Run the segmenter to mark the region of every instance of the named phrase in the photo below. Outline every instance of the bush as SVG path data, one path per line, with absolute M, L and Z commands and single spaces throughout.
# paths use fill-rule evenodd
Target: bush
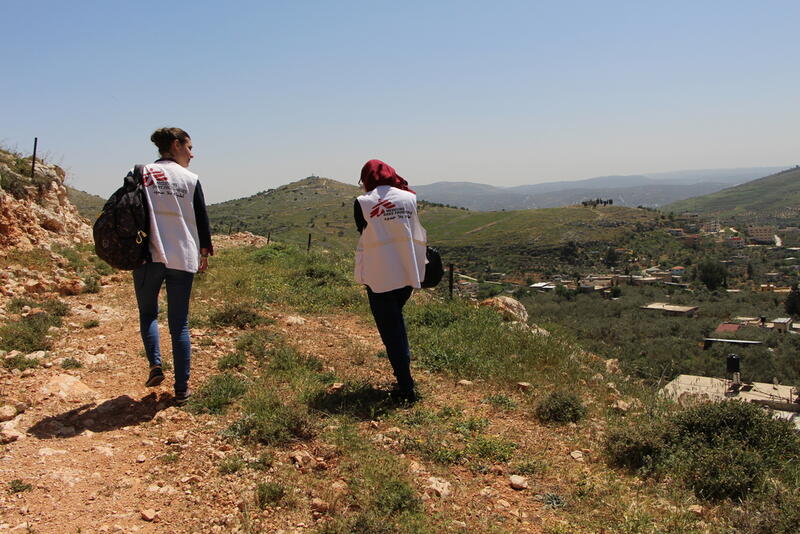
M 769 478 L 780 480 L 792 487 L 797 487 L 797 476 L 792 470 L 800 458 L 800 439 L 795 432 L 791 423 L 773 418 L 759 406 L 749 403 L 731 401 L 703 404 L 663 416 L 626 420 L 624 425 L 609 432 L 604 447 L 610 464 L 631 469 L 643 469 L 643 473 L 671 477 L 694 491 L 697 497 L 709 500 L 740 500 L 763 490 L 763 482 Z
M 68 357 L 63 360 L 61 365 L 63 369 L 72 369 L 79 368 L 83 367 L 82 363 L 77 359 L 70 357 Z
M 4 359 L 3 364 L 4 367 L 10 369 L 17 369 L 21 371 L 30 368 L 35 368 L 39 366 L 38 360 L 33 358 L 28 358 L 23 355 L 17 355 L 12 358 Z
M 714 446 L 700 446 L 694 449 L 689 449 L 673 458 L 681 463 L 676 467 L 676 471 L 681 472 L 685 484 L 692 489 L 699 498 L 711 500 L 720 500 L 724 499 L 739 500 L 755 489 L 763 482 L 767 466 L 758 453 L 750 449 L 742 448 L 740 443 L 720 443 Z
M 226 373 L 218 375 L 212 376 L 191 399 L 187 405 L 187 409 L 193 413 L 204 413 L 219 414 L 223 413 L 231 403 L 246 392 L 247 387 L 243 379 L 229 373 Z
M 240 456 L 236 455 L 232 455 L 225 458 L 221 461 L 219 468 L 219 472 L 224 475 L 227 474 L 232 474 L 237 472 L 241 470 L 245 466 L 245 462 Z
M 242 329 L 259 325 L 265 322 L 264 318 L 257 314 L 250 306 L 240 303 L 226 303 L 222 309 L 211 313 L 209 316 L 209 323 L 213 326 L 233 326 Z
M 255 505 L 261 510 L 265 509 L 268 506 L 272 506 L 278 504 L 283 499 L 286 494 L 286 489 L 281 484 L 274 482 L 263 482 L 257 484 L 255 490 Z
M 575 394 L 566 392 L 557 391 L 552 393 L 538 404 L 535 411 L 539 420 L 545 423 L 563 423 L 576 422 L 582 419 L 585 415 L 586 409 Z
M 99 327 L 100 323 L 99 320 L 95 319 L 91 319 L 84 322 L 82 326 L 84 327 L 82 328 L 89 329 Z
M 231 427 L 233 433 L 248 440 L 264 444 L 274 445 L 285 443 L 294 439 L 304 439 L 312 436 L 312 429 L 310 419 L 306 410 L 301 406 L 293 404 L 283 404 L 275 391 L 265 388 L 254 388 L 251 392 L 243 401 L 243 417 Z
M 27 353 L 43 350 L 49 350 L 52 346 L 52 342 L 47 336 L 48 329 L 52 326 L 61 326 L 61 318 L 45 313 L 37 313 L 6 324 L 0 327 L 0 350 L 16 350 Z

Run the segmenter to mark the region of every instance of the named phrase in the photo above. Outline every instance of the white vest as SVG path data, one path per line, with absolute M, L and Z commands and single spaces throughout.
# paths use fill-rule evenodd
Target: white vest
M 144 190 L 148 201 L 150 217 L 149 249 L 153 262 L 164 263 L 167 268 L 196 273 L 199 265 L 199 241 L 193 201 L 198 176 L 175 162 L 165 160 L 146 165 L 143 171 Z
M 367 225 L 360 237 L 356 251 L 355 270 L 355 281 L 366 285 L 374 292 L 382 293 L 407 286 L 419 288 L 425 272 L 426 254 L 426 232 L 418 219 L 415 194 L 389 186 L 379 186 L 370 192 L 357 198 Z

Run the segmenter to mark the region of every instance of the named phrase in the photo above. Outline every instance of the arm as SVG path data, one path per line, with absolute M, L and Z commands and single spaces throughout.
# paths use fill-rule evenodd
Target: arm
M 356 228 L 361 235 L 364 229 L 367 226 L 367 222 L 363 215 L 361 207 L 357 199 L 354 202 L 354 217 Z
M 201 258 L 201 263 L 200 270 L 204 271 L 207 266 L 207 255 L 213 255 L 213 246 L 211 240 L 211 231 L 205 203 L 204 196 L 200 182 L 197 182 L 195 189 L 193 200 L 193 204 L 198 233 Z

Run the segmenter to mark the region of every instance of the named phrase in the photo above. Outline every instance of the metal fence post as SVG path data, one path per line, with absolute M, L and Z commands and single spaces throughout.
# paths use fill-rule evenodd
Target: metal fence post
M 31 171 L 31 178 L 33 179 L 35 175 L 35 167 L 37 150 L 38 142 L 38 137 L 35 137 L 34 142 Z

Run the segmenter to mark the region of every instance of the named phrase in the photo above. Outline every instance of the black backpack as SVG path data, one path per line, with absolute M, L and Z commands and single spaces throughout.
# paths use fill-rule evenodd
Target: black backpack
M 426 257 L 428 262 L 425 266 L 425 275 L 420 285 L 424 288 L 432 288 L 437 286 L 443 277 L 444 271 L 441 257 L 437 249 L 432 247 L 426 247 Z
M 122 270 L 133 270 L 149 259 L 149 217 L 147 201 L 144 193 L 142 175 L 144 165 L 135 165 L 133 172 L 125 176 L 123 185 L 108 200 L 93 226 L 93 236 L 97 255 L 113 267 Z

